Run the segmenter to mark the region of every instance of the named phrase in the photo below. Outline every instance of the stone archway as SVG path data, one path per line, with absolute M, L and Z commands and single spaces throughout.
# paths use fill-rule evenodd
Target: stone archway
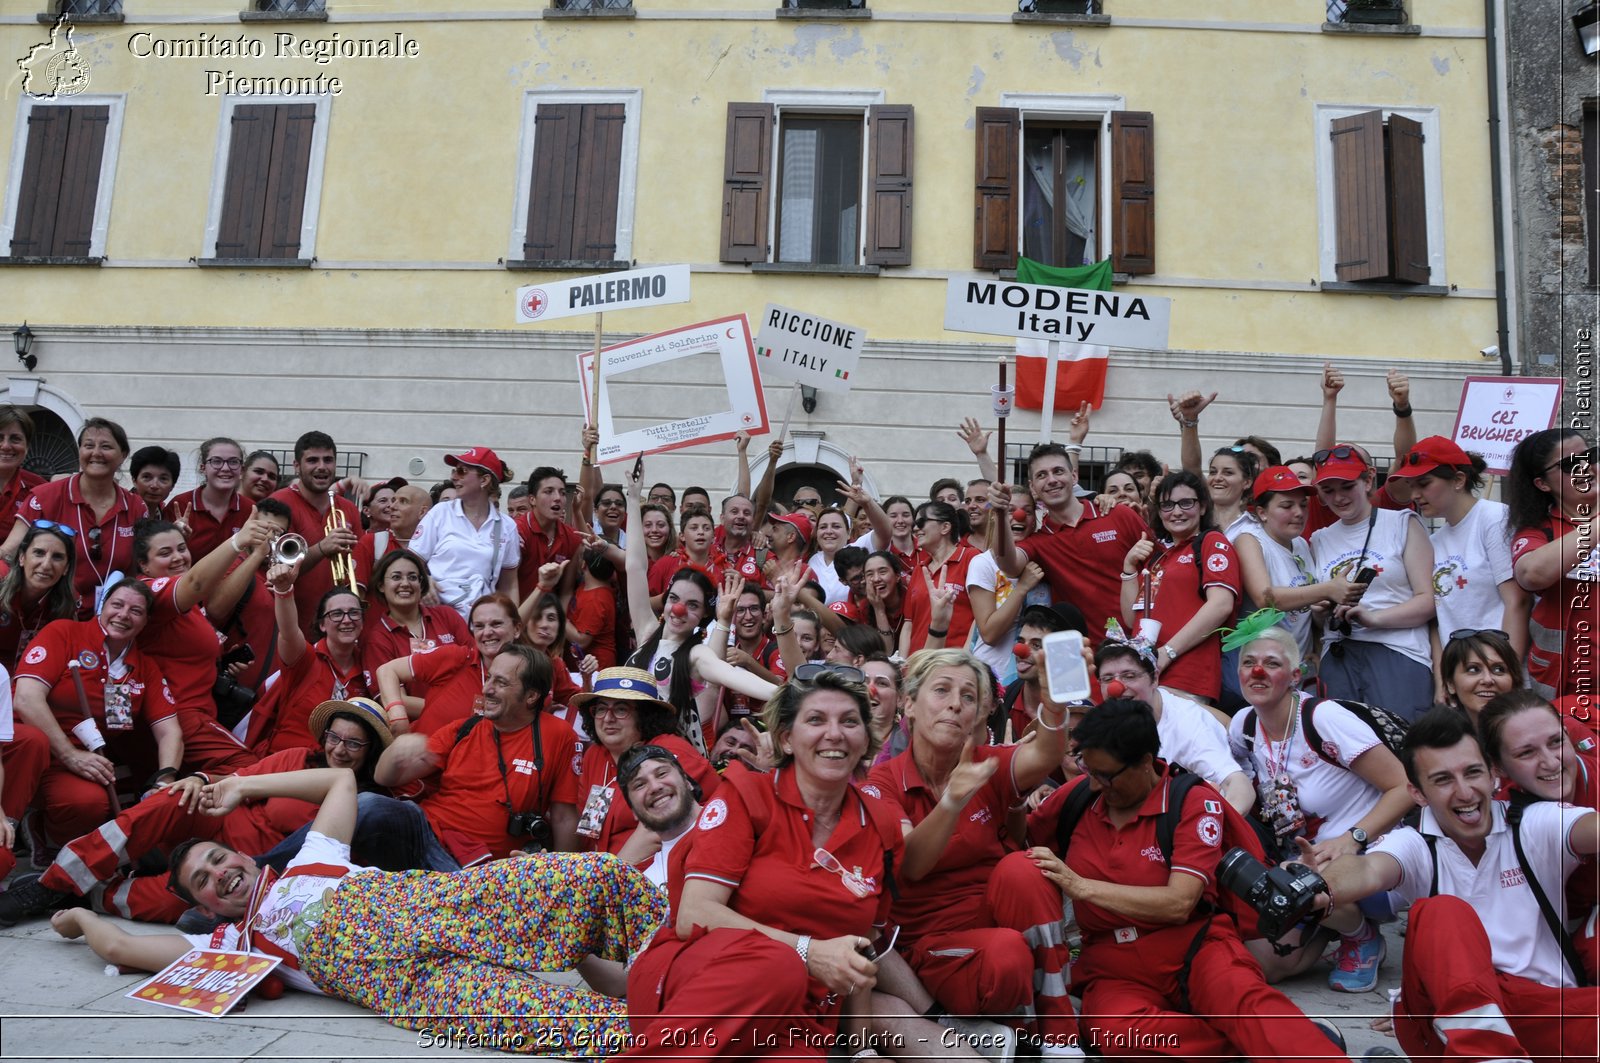
M 0 391 L 0 404 L 8 404 L 29 412 L 35 420 L 34 440 L 25 467 L 47 477 L 77 470 L 76 437 L 88 417 L 81 407 L 65 392 L 35 377 L 11 377 Z
M 823 432 L 797 430 L 791 432 L 778 461 L 778 487 L 789 485 L 790 493 L 803 482 L 821 487 L 816 480 L 829 474 L 848 483 L 850 476 L 850 453 L 826 440 Z M 751 484 L 759 482 L 765 473 L 769 460 L 767 451 L 763 449 L 751 462 Z M 876 498 L 877 490 L 871 471 L 864 474 L 863 487 Z M 775 488 L 774 499 L 785 502 L 788 496 Z M 822 491 L 825 499 L 832 496 L 831 482 Z M 785 478 L 788 470 L 793 470 L 794 476 Z

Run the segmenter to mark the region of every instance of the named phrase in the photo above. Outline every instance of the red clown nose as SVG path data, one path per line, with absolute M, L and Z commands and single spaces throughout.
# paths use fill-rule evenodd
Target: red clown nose
M 1257 665 L 1257 666 L 1252 667 L 1250 674 L 1253 679 L 1263 679 L 1267 677 L 1267 671 L 1261 666 Z
M 1113 680 L 1102 686 L 1102 690 L 1107 700 L 1121 698 L 1127 693 L 1127 688 L 1121 681 Z
M 1025 660 L 1031 657 L 1032 650 L 1029 644 L 1023 641 L 1018 641 L 1013 648 L 1014 656 L 1019 660 Z
M 681 619 L 689 614 L 685 603 L 679 601 L 671 604 L 668 611 L 672 617 Z
M 1025 521 L 1028 514 L 1024 508 L 1018 507 L 1011 511 L 1012 520 L 1019 523 Z

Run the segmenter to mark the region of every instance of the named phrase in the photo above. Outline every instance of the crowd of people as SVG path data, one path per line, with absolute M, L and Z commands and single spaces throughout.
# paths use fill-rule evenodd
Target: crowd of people
M 1344 1049 L 1338 1030 L 1307 1018 L 1273 983 L 1326 962 L 1332 989 L 1371 992 L 1387 957 L 1383 924 L 1409 917 L 1392 1030 L 1414 1060 L 1597 1055 L 1600 747 L 1595 734 L 1596 447 L 1561 427 L 1524 437 L 1492 501 L 1482 459 L 1442 436 L 1417 437 L 1404 374 L 1389 373 L 1396 457 L 1386 468 L 1336 431 L 1342 374 L 1327 367 L 1316 441 L 1294 451 L 1249 434 L 1205 457 L 1198 426 L 1215 393 L 1168 396 L 1178 435 L 1176 467 L 1140 450 L 1105 468 L 1080 468 L 1092 411 L 1076 410 L 1065 443 L 1039 443 L 1015 469 L 999 466 L 977 421 L 958 427 L 976 466 L 933 483 L 925 499 L 872 494 L 860 463 L 838 482 L 775 498 L 781 439 L 754 485 L 744 435 L 732 492 L 648 481 L 642 457 L 606 482 L 586 428 L 577 478 L 550 464 L 521 479 L 486 445 L 447 455 L 447 484 L 341 479 L 334 438 L 311 430 L 295 441 L 293 469 L 225 437 L 200 445 L 200 484 L 174 495 L 182 460 L 94 417 L 79 431 L 79 471 L 47 480 L 24 469 L 34 427 L 24 411 L 0 408 L 0 666 L 0 926 L 44 916 L 112 962 L 156 971 L 198 944 L 278 955 L 278 982 L 351 1000 L 415 1029 L 446 1016 L 492 1047 L 574 1056 L 796 1058 L 1007 1057 L 1025 1041 L 1043 1056 L 1325 1058 Z M 1238 894 L 1238 854 L 1287 868 L 1319 898 L 1300 920 L 1270 933 Z M 130 936 L 104 915 L 176 925 L 174 934 Z M 525 977 L 568 968 L 583 976 L 578 988 Z M 1083 697 L 1051 693 L 1079 669 Z

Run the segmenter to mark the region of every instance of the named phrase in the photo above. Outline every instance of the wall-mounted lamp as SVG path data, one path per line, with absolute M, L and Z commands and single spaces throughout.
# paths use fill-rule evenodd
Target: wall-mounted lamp
M 807 385 L 801 385 L 801 403 L 804 411 L 808 414 L 814 413 L 817 406 L 818 396 L 817 389 Z
M 34 338 L 34 334 L 25 322 L 13 332 L 14 348 L 18 359 L 29 372 L 36 369 L 38 358 L 30 353 Z
M 1582 49 L 1585 55 L 1593 57 L 1600 51 L 1600 4 L 1592 1 L 1579 8 L 1572 18 L 1574 28 L 1578 35 Z

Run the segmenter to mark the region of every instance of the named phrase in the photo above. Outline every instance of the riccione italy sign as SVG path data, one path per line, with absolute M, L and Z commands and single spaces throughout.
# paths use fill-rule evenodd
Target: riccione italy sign
M 949 280 L 944 326 L 947 330 L 1152 350 L 1167 349 L 1171 300 L 1158 297 L 1129 295 L 1121 292 L 1063 288 L 1003 281 L 977 276 L 957 276 Z

